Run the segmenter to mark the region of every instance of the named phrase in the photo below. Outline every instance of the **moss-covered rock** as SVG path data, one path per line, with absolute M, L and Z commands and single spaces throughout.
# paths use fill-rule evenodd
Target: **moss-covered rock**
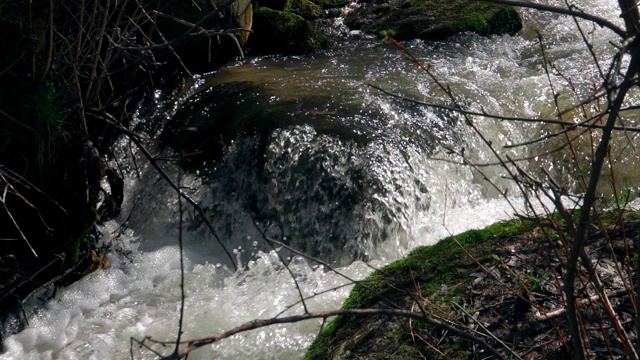
M 477 265 L 452 238 L 447 238 L 432 246 L 421 247 L 416 249 L 404 259 L 399 260 L 375 272 L 366 280 L 355 286 L 351 294 L 342 307 L 346 309 L 388 307 L 392 303 L 404 308 L 410 308 L 413 300 L 409 292 L 416 294 L 418 285 L 422 295 L 433 304 L 444 304 L 460 296 L 464 289 L 470 274 L 481 271 Z M 430 351 L 425 344 L 413 341 L 408 320 L 389 317 L 374 317 L 340 316 L 329 323 L 307 352 L 305 359 L 405 359 L 416 358 L 419 352 L 426 353 Z M 517 220 L 492 225 L 484 230 L 472 230 L 456 236 L 456 240 L 470 251 L 476 260 L 482 263 L 490 259 L 495 249 L 504 245 L 505 239 L 515 234 L 522 234 L 533 228 L 533 224 Z M 447 357 L 458 359 L 468 358 L 470 349 L 453 345 L 445 349 Z M 427 328 L 426 325 L 415 322 L 414 328 Z M 449 307 L 443 306 L 446 312 Z
M 259 4 L 270 9 L 288 12 L 298 15 L 308 20 L 316 19 L 324 15 L 324 10 L 314 2 L 307 0 L 262 0 Z
M 426 40 L 440 40 L 461 32 L 471 31 L 481 35 L 504 34 L 514 34 L 522 28 L 521 20 L 517 12 L 513 7 L 475 1 L 463 0 L 450 1 L 438 0 L 402 0 L 394 3 L 374 4 L 365 3 L 345 19 L 345 24 L 353 29 L 360 29 L 366 32 L 376 34 L 385 30 L 395 30 L 397 39 L 407 39 L 420 38 Z
M 273 54 L 296 55 L 308 53 L 318 50 L 327 48 L 330 44 L 329 40 L 316 29 L 311 23 L 300 16 L 289 12 L 275 10 L 263 7 L 258 9 L 254 12 L 253 26 L 254 32 L 250 38 L 250 46 L 253 51 L 263 54 Z
M 322 17 L 324 14 L 324 10 L 319 6 L 312 2 L 308 0 L 288 0 L 285 6 L 284 11 L 299 15 L 300 16 L 305 19 L 310 20 L 316 19 Z
M 450 358 L 455 359 L 492 358 L 476 340 L 455 332 L 480 337 L 489 334 L 484 339 L 506 358 L 511 358 L 511 352 L 523 354 L 532 359 L 573 358 L 559 337 L 569 335 L 566 318 L 549 315 L 563 307 L 563 271 L 567 264 L 565 243 L 569 240 L 569 224 L 556 215 L 535 222 L 516 220 L 500 223 L 481 230 L 470 231 L 441 241 L 435 245 L 416 249 L 406 258 L 395 262 L 374 273 L 366 280 L 356 285 L 343 308 L 395 308 L 417 312 L 420 303 L 429 318 L 429 322 L 389 316 L 340 316 L 329 323 L 307 352 L 306 359 L 405 359 L 422 358 L 437 359 Z M 598 271 L 608 274 L 601 279 L 605 288 L 625 293 L 623 282 L 637 283 L 637 275 L 614 275 L 606 270 L 615 267 L 616 262 L 637 251 L 640 240 L 640 211 L 617 210 L 593 216 L 584 250 L 594 259 L 598 259 Z M 604 309 L 600 304 L 592 303 L 595 312 L 581 310 L 581 319 L 586 325 L 586 337 L 593 348 L 607 341 L 619 353 L 623 353 L 623 347 L 614 334 L 603 334 L 597 324 L 608 326 L 610 320 L 597 316 Z M 616 315 L 633 312 L 633 299 L 625 294 L 616 300 Z M 454 326 L 447 330 L 433 325 L 434 318 Z M 540 347 L 540 338 L 549 337 L 544 347 Z
M 346 5 L 348 1 L 346 0 L 315 0 L 311 1 L 307 0 L 260 0 L 257 4 L 261 7 L 266 7 L 274 10 L 287 11 L 292 10 L 290 11 L 306 18 L 303 14 L 298 13 L 293 9 L 302 8 L 313 8 L 313 12 L 315 13 L 324 9 L 342 7 Z

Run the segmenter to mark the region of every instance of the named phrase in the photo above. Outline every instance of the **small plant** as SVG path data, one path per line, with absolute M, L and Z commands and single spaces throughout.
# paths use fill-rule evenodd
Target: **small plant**
M 527 273 L 526 282 L 531 292 L 535 292 L 541 289 L 542 282 L 547 279 L 552 275 L 548 273 L 545 273 L 540 276 L 534 271 L 536 270 L 529 270 Z
M 62 138 L 69 137 L 65 132 L 64 127 L 67 122 L 68 117 L 71 111 L 66 108 L 61 97 L 57 94 L 53 84 L 47 84 L 44 88 L 36 97 L 34 104 L 34 109 L 37 116 L 44 124 L 48 131 L 57 137 Z

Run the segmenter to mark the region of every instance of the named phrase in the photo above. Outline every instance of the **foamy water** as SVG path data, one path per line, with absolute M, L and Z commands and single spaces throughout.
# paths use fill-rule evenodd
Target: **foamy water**
M 354 261 L 337 269 L 343 276 L 301 258 L 293 258 L 290 266 L 312 312 L 339 308 L 351 289 L 345 277 L 362 280 L 376 268 L 407 254 L 415 246 L 432 244 L 448 235 L 479 228 L 513 216 L 514 211 L 524 212 L 524 202 L 499 168 L 486 167 L 481 170 L 502 191 L 509 188 L 511 205 L 474 170 L 438 158 L 454 160 L 443 151 L 428 152 L 418 142 L 425 137 L 438 137 L 439 144 L 464 149 L 469 161 L 492 162 L 492 154 L 463 122 L 458 122 L 451 133 L 434 112 L 389 99 L 363 84 L 369 82 L 434 101 L 445 99 L 441 92 L 395 50 L 367 41 L 357 43 L 357 55 L 342 48 L 318 58 L 286 59 L 263 58 L 219 72 L 220 79 L 258 78 L 269 87 L 282 86 L 282 97 L 293 96 L 289 92 L 302 91 L 309 80 L 318 88 L 354 94 L 367 106 L 375 104 L 385 116 L 384 121 L 361 124 L 378 131 L 376 140 L 360 148 L 317 134 L 312 128 L 303 126 L 282 130 L 281 139 L 295 139 L 293 145 L 275 137 L 269 151 L 273 158 L 286 159 L 292 168 L 273 170 L 273 182 L 255 191 L 271 191 L 274 209 L 288 195 L 288 187 L 277 187 L 301 181 L 292 172 L 299 152 L 317 154 L 323 147 L 334 146 L 357 159 L 362 171 L 382 185 L 361 208 L 363 226 L 370 230 L 369 243 L 351 245 L 366 255 L 370 262 Z M 100 270 L 59 291 L 56 297 L 43 306 L 34 300 L 25 305 L 29 325 L 25 330 L 6 339 L 1 359 L 130 359 L 156 359 L 155 353 L 131 343 L 131 339 L 175 340 L 180 304 L 180 269 L 175 195 L 149 172 L 140 183 L 130 178 L 129 195 L 123 218 L 136 206 L 133 193 L 146 198 L 129 224 L 131 228 L 117 238 L 116 230 L 122 220 L 105 225 L 103 241 L 123 251 L 110 253 L 112 268 Z M 185 286 L 186 296 L 184 340 L 216 334 L 252 320 L 302 313 L 298 292 L 289 272 L 283 267 L 275 251 L 269 251 L 255 232 L 231 244 L 242 263 L 239 272 L 230 271 L 202 231 L 187 232 Z M 540 67 L 539 47 L 533 39 L 503 36 L 484 38 L 465 34 L 445 43 L 410 42 L 411 48 L 473 108 L 509 115 L 536 116 L 553 113 L 546 78 Z M 317 334 L 322 321 L 312 320 L 295 324 L 272 326 L 244 333 L 191 353 L 189 359 L 300 359 Z M 570 19 L 523 11 L 526 21 L 542 30 L 549 41 L 548 55 L 585 90 L 596 76 Z M 541 132 L 537 126 L 476 119 L 478 127 L 497 145 L 521 142 Z M 191 176 L 184 179 L 195 190 L 192 195 L 205 204 L 216 201 L 222 191 Z M 585 10 L 615 18 L 615 6 L 603 0 L 583 6 Z M 610 53 L 610 32 L 596 31 L 594 37 L 598 53 Z M 241 143 L 229 147 L 227 158 L 242 157 Z M 239 215 L 232 221 L 241 229 L 251 224 Z M 326 162 L 330 167 L 343 166 L 355 164 L 340 160 Z M 553 161 L 541 161 L 523 165 L 553 167 Z M 508 150 L 514 156 L 530 155 L 528 149 Z M 154 345 L 154 349 L 166 355 L 174 348 Z M 331 259 L 343 264 L 345 258 L 338 255 Z M 301 245 L 310 239 L 291 239 Z M 239 175 L 248 182 L 254 175 Z M 295 146 L 296 154 L 285 152 Z

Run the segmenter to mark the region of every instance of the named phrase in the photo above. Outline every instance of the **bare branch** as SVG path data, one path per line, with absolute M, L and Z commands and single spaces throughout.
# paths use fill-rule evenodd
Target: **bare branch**
M 142 143 L 136 134 L 127 129 L 119 123 L 108 114 L 101 114 L 97 110 L 93 115 L 97 118 L 116 128 L 128 137 L 141 151 L 150 163 L 167 183 L 184 199 L 199 213 L 212 234 L 219 244 L 222 247 L 230 261 L 235 271 L 237 271 L 237 266 L 233 257 L 217 234 L 214 228 L 204 210 L 199 204 L 185 193 L 181 189 L 160 166 Z
M 306 299 L 303 293 L 299 283 L 289 265 L 282 256 L 276 249 L 272 241 L 267 240 L 266 230 L 259 227 L 254 217 L 255 216 L 250 216 L 253 224 L 256 229 L 261 235 L 262 237 L 268 244 L 276 254 L 285 268 L 286 268 L 289 274 L 295 285 L 297 291 L 305 313 L 309 312 L 305 299 Z
M 624 30 L 606 19 L 597 16 L 582 12 L 559 7 L 541 4 L 532 2 L 516 0 L 476 0 L 478 1 L 494 3 L 534 9 L 551 12 L 558 14 L 567 15 L 591 21 L 599 25 L 599 26 L 607 28 L 611 30 L 624 39 L 627 35 Z
M 475 116 L 504 121 L 510 121 L 534 123 L 539 123 L 552 124 L 566 126 L 568 130 L 578 127 L 585 128 L 602 129 L 606 126 L 597 124 L 588 124 L 589 121 L 602 117 L 606 113 L 599 113 L 590 117 L 586 120 L 578 123 L 554 119 L 523 117 L 517 117 L 491 114 L 483 111 L 479 112 L 469 110 L 465 110 L 461 108 L 422 101 L 392 92 L 372 83 L 367 83 L 367 85 L 393 97 L 417 104 L 439 109 L 446 110 L 470 116 Z M 640 127 L 627 127 L 614 125 L 612 129 L 618 131 L 626 131 L 636 133 L 640 133 Z M 568 112 L 570 110 L 564 110 L 561 114 Z M 632 110 L 632 107 L 627 110 Z M 587 103 L 591 101 L 590 99 Z
M 184 357 L 194 350 L 243 332 L 277 324 L 292 323 L 313 319 L 326 319 L 330 317 L 337 316 L 353 315 L 358 316 L 392 316 L 408 318 L 423 321 L 433 326 L 449 331 L 457 336 L 479 344 L 493 356 L 497 359 L 506 359 L 498 351 L 481 338 L 470 334 L 462 328 L 462 330 L 447 323 L 424 315 L 420 313 L 407 310 L 391 309 L 342 309 L 322 312 L 314 312 L 279 318 L 274 318 L 251 321 L 224 332 L 208 337 L 197 339 L 182 341 L 187 347 L 183 349 L 177 357 L 173 354 L 160 359 L 165 360 L 176 360 Z

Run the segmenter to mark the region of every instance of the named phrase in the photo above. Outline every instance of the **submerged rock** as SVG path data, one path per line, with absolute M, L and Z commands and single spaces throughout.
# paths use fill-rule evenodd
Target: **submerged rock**
M 461 32 L 471 31 L 481 35 L 504 34 L 514 34 L 522 28 L 522 22 L 514 7 L 467 0 L 463 1 L 401 0 L 396 2 L 365 2 L 360 8 L 349 14 L 345 20 L 345 24 L 353 30 L 361 30 L 368 33 L 377 34 L 382 31 L 393 30 L 398 40 L 419 38 L 425 40 L 438 40 L 446 38 Z
M 183 155 L 181 164 L 210 187 L 206 209 L 209 218 L 217 220 L 216 231 L 227 243 L 249 248 L 262 235 L 256 232 L 252 221 L 271 225 L 268 230 L 269 237 L 281 239 L 298 250 L 338 264 L 347 264 L 356 259 L 366 259 L 377 251 L 374 246 L 391 238 L 407 238 L 403 220 L 409 217 L 415 209 L 429 208 L 429 201 L 425 200 L 426 186 L 423 179 L 416 174 L 396 176 L 410 171 L 410 160 L 404 148 L 393 145 L 393 139 L 406 131 L 418 134 L 415 143 L 427 151 L 433 146 L 435 135 L 409 127 L 392 126 L 388 131 L 374 125 L 387 121 L 380 108 L 372 105 L 364 106 L 358 92 L 351 95 L 335 94 L 323 88 L 292 92 L 261 82 L 244 81 L 219 83 L 202 90 L 183 103 L 163 131 L 161 139 L 166 146 Z M 203 229 L 201 219 L 195 217 L 191 227 L 195 233 Z
M 259 135 L 261 142 L 265 142 L 275 129 L 299 125 L 311 125 L 319 134 L 327 134 L 358 143 L 367 143 L 372 136 L 362 127 L 345 123 L 342 119 L 353 117 L 364 111 L 356 104 L 334 104 L 329 96 L 322 94 L 303 94 L 295 99 L 285 100 L 279 99 L 277 94 L 262 86 L 250 81 L 230 82 L 213 85 L 187 99 L 165 127 L 159 139 L 164 145 L 188 155 L 183 162 L 188 170 L 199 170 L 205 164 L 210 164 L 221 158 L 225 148 L 233 141 L 244 136 Z
M 370 137 L 342 122 L 337 111 L 322 108 L 331 101 L 323 95 L 305 95 L 296 99 L 278 100 L 267 87 L 250 82 L 233 82 L 215 85 L 194 96 L 185 103 L 162 132 L 161 140 L 176 151 L 185 154 L 182 165 L 210 184 L 211 193 L 206 210 L 210 219 L 225 219 L 215 231 L 232 244 L 240 244 L 246 248 L 252 245 L 246 238 L 259 239 L 261 235 L 255 232 L 246 214 L 262 224 L 278 224 L 269 230 L 270 236 L 282 239 L 299 250 L 334 261 L 349 260 L 364 257 L 365 251 L 356 240 L 370 236 L 373 227 L 365 221 L 365 207 L 370 207 L 368 193 L 376 191 L 380 186 L 369 170 L 368 163 L 359 159 Z M 358 107 L 343 106 L 340 115 L 353 114 L 362 110 Z M 203 226 L 197 218 L 193 230 Z

